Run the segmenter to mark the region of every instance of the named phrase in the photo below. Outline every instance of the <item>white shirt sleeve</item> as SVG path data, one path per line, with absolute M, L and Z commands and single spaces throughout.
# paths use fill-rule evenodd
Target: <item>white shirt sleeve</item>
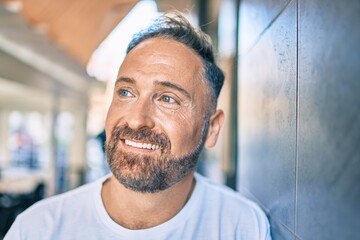
M 19 219 L 17 218 L 9 230 L 6 234 L 4 238 L 4 240 L 19 240 L 21 239 L 21 235 L 20 230 L 21 232 L 20 226 Z

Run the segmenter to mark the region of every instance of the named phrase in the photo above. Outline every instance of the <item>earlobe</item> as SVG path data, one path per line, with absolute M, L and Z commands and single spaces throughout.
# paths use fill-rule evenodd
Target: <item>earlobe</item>
M 224 114 L 222 110 L 217 110 L 210 118 L 210 120 L 208 132 L 206 140 L 204 145 L 208 148 L 214 147 L 216 143 L 222 126 L 224 121 Z

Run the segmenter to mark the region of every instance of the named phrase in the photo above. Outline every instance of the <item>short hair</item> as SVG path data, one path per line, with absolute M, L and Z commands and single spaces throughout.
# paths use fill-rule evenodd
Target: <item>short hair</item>
M 191 49 L 201 57 L 203 64 L 203 74 L 210 87 L 210 96 L 213 106 L 216 107 L 217 100 L 224 82 L 224 74 L 215 62 L 213 47 L 210 37 L 199 29 L 194 28 L 186 18 L 181 13 L 175 12 L 177 13 L 164 14 L 159 17 L 147 28 L 134 35 L 127 48 L 126 53 L 127 54 L 140 43 L 148 39 L 159 37 L 174 40 L 184 44 Z

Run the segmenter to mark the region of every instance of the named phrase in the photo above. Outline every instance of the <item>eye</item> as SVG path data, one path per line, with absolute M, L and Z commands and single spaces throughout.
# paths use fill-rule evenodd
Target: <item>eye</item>
M 121 89 L 119 92 L 122 97 L 128 97 L 133 96 L 130 92 L 124 89 Z
M 164 102 L 171 103 L 177 103 L 177 101 L 172 98 L 168 96 L 164 95 L 165 96 L 161 96 L 160 100 Z

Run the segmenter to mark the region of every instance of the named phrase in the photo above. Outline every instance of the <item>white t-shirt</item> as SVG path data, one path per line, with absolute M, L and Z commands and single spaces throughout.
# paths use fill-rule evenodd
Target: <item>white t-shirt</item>
M 269 224 L 265 215 L 257 205 L 243 197 L 238 193 L 224 186 L 215 183 L 195 173 L 196 184 L 193 192 L 189 200 L 180 212 L 167 222 L 148 229 L 138 230 L 129 230 L 119 225 L 110 218 L 106 211 L 101 198 L 101 186 L 108 176 L 63 194 L 46 199 L 37 203 L 18 216 L 4 240 L 27 239 L 31 240 L 76 239 L 86 240 L 97 239 L 122 239 L 137 240 L 144 239 L 149 240 L 156 239 L 191 240 L 231 239 L 252 240 L 271 240 Z

